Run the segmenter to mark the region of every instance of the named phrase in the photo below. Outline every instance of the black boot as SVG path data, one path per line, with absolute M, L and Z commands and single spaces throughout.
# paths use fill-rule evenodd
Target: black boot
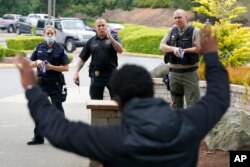
M 32 138 L 29 142 L 28 140 L 27 145 L 31 145 L 44 144 L 44 139 L 39 137 L 36 137 Z

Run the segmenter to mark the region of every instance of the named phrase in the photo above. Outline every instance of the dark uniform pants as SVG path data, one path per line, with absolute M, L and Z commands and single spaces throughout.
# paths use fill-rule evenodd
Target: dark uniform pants
M 94 74 L 91 75 L 91 78 L 90 91 L 89 91 L 91 99 L 96 99 L 101 100 L 103 99 L 103 95 L 105 86 L 108 88 L 111 99 L 113 97 L 111 92 L 109 80 L 111 75 L 111 73 L 104 73 L 106 74 L 101 74 L 98 76 L 97 76 Z
M 38 80 L 38 84 L 42 89 L 43 91 L 47 93 L 51 100 L 51 103 L 57 108 L 64 114 L 64 110 L 62 104 L 61 99 L 62 85 L 60 83 L 58 78 L 39 78 Z M 43 135 L 41 135 L 37 127 L 39 126 L 35 125 L 34 132 L 35 138 L 43 138 Z

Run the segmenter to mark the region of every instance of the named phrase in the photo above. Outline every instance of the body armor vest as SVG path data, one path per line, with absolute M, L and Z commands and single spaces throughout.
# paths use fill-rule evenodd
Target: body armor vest
M 179 47 L 183 49 L 193 47 L 193 43 L 192 40 L 194 28 L 195 27 L 191 26 L 187 28 L 187 30 L 181 35 L 179 35 L 179 32 L 177 27 L 174 27 L 170 35 L 170 41 L 167 41 L 167 45 L 172 46 Z M 186 65 L 184 64 L 193 65 L 198 62 L 199 62 L 199 54 L 195 53 L 184 53 L 184 54 L 183 58 L 176 57 L 173 52 L 167 52 L 164 57 L 165 64 L 169 62 L 173 64 L 181 64 Z

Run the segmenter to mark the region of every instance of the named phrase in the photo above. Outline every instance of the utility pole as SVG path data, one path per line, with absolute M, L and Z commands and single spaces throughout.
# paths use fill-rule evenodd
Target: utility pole
M 56 15 L 56 0 L 53 0 L 53 16 L 55 19 Z
M 52 7 L 51 4 L 52 6 L 51 2 L 53 1 L 49 0 L 48 1 L 48 13 L 49 19 L 48 17 L 49 21 L 52 13 L 51 11 Z

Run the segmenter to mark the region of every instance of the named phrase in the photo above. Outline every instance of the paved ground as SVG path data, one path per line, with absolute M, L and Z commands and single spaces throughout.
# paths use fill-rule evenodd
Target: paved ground
M 27 146 L 26 142 L 33 137 L 33 132 L 34 124 L 29 114 L 27 107 L 27 102 L 23 94 L 18 94 L 10 97 L 0 96 L 0 163 L 0 167 L 68 167 L 87 167 L 89 162 L 88 159 L 54 148 L 47 140 L 44 145 L 34 146 Z M 80 95 L 77 87 L 72 85 L 72 71 L 69 71 L 70 74 L 66 75 L 68 90 L 68 95 L 67 100 L 64 104 L 65 114 L 67 118 L 73 121 L 77 121 L 90 122 L 90 113 L 86 109 L 85 101 L 89 98 L 88 91 L 89 79 L 87 76 L 87 70 L 82 70 L 83 76 L 87 77 L 82 79 L 84 84 L 80 89 Z M 134 57 L 119 56 L 120 61 L 121 59 L 120 65 L 127 63 L 136 63 L 141 65 L 150 64 L 148 67 L 149 70 L 159 64 L 162 60 L 142 59 L 133 55 Z M 9 34 L 5 35 L 1 34 L 0 45 L 6 46 L 5 39 L 16 34 Z M 74 52 L 74 61 L 69 67 L 74 67 L 76 61 L 81 48 L 78 48 L 77 52 Z M 12 68 L 16 66 L 13 64 L 0 64 L 0 68 Z M 7 70 L 4 74 L 5 78 L 11 77 Z M 10 87 L 13 85 L 8 84 L 6 88 Z M 12 80 L 15 84 L 15 79 Z M 87 66 L 83 67 L 87 69 Z
M 34 146 L 27 146 L 26 143 L 33 135 L 34 124 L 28 112 L 27 106 L 27 102 L 23 94 L 13 96 L 9 97 L 0 99 L 1 112 L 0 123 L 0 157 L 1 167 L 68 167 L 87 167 L 89 162 L 88 159 L 54 148 L 47 140 L 44 145 Z M 67 118 L 74 121 L 78 121 L 89 122 L 90 118 L 89 112 L 86 109 L 85 103 L 88 98 L 88 87 L 80 87 L 81 91 L 80 95 L 77 88 L 69 88 L 68 93 L 68 100 L 64 104 L 65 112 Z

